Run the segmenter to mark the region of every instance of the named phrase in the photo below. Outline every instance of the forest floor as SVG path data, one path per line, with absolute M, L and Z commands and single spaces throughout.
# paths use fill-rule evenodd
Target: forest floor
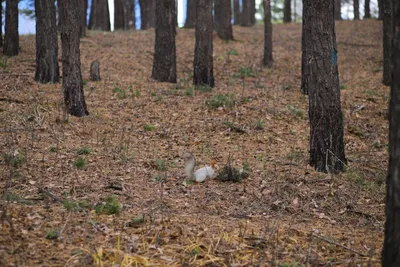
M 62 84 L 41 85 L 34 82 L 35 58 L 35 36 L 21 36 L 21 55 L 11 58 L 1 58 L 0 67 L 0 160 L 1 189 L 5 195 L 1 201 L 0 246 L 0 266 L 86 266 L 95 264 L 107 266 L 251 266 L 379 266 L 384 227 L 385 180 L 387 165 L 387 112 L 389 89 L 381 84 L 382 70 L 381 23 L 374 20 L 338 22 L 336 28 L 342 104 L 345 123 L 346 155 L 349 161 L 347 171 L 340 174 L 319 174 L 308 166 L 308 98 L 301 94 L 301 24 L 274 25 L 273 42 L 275 63 L 272 69 L 262 68 L 263 25 L 250 28 L 234 27 L 235 42 L 223 42 L 214 34 L 214 70 L 216 85 L 211 91 L 205 87 L 194 90 L 192 86 L 192 70 L 194 46 L 194 30 L 179 29 L 177 39 L 178 84 L 158 83 L 151 79 L 154 30 L 107 33 L 91 31 L 81 42 L 82 71 L 87 105 L 90 115 L 84 118 L 66 117 L 63 111 Z M 228 162 L 237 167 L 248 166 L 251 172 L 249 177 L 238 183 L 210 180 L 200 184 L 186 182 L 178 175 L 184 171 L 180 156 L 186 151 L 194 152 L 199 166 L 215 161 L 218 172 Z M 100 60 L 102 81 L 89 82 L 89 68 L 93 60 Z M 119 214 L 105 215 L 101 211 L 118 211 L 118 203 L 122 209 Z

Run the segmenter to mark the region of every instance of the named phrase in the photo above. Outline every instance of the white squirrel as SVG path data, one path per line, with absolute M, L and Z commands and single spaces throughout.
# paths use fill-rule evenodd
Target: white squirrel
M 182 156 L 185 162 L 185 172 L 188 179 L 194 180 L 197 182 L 202 182 L 208 178 L 213 178 L 215 172 L 211 166 L 206 166 L 199 169 L 195 171 L 194 170 L 196 163 L 196 161 L 194 155 L 188 152 L 185 152 Z

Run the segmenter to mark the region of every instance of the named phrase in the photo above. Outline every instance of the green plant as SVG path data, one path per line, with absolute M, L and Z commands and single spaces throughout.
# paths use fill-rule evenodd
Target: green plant
M 374 90 L 366 90 L 362 92 L 370 96 L 378 96 L 378 93 Z
M 168 169 L 164 160 L 156 160 L 155 163 L 156 169 L 159 171 L 167 171 L 167 169 Z
M 226 51 L 226 55 L 231 56 L 236 56 L 240 54 L 234 49 L 230 49 Z
M 8 57 L 4 56 L 0 56 L 0 68 L 3 68 L 1 69 L 6 70 L 8 66 Z
M 51 152 L 56 152 L 57 151 L 56 147 L 52 146 L 49 148 L 50 153 Z
M 79 149 L 78 148 L 77 154 L 80 155 L 87 155 L 91 153 L 91 151 L 89 147 L 83 147 Z
M 58 239 L 60 235 L 60 232 L 57 230 L 52 229 L 48 231 L 45 236 L 46 239 L 53 240 Z
M 228 107 L 226 108 L 232 107 L 235 103 L 234 98 L 232 94 L 223 94 L 225 95 L 220 94 L 216 94 L 212 99 L 207 101 L 206 104 L 211 107 L 213 108 L 224 107 Z
M 108 196 L 103 203 L 96 206 L 95 211 L 98 214 L 103 214 L 107 215 L 118 214 L 121 212 L 121 207 L 117 200 L 116 196 L 112 195 L 110 196 Z
M 146 124 L 143 126 L 145 131 L 154 131 L 155 130 L 155 126 L 150 124 Z
M 117 96 L 120 99 L 126 98 L 126 94 L 125 90 L 122 89 L 117 86 L 115 87 L 114 87 L 113 91 Z
M 381 67 L 375 67 L 377 68 L 373 68 L 372 71 L 374 73 L 382 72 L 380 71 L 382 70 Z
M 139 216 L 134 218 L 129 222 L 128 222 L 127 226 L 130 227 L 137 227 L 145 223 L 146 221 L 144 216 Z
M 5 200 L 11 202 L 19 203 L 20 204 L 32 205 L 35 203 L 31 202 L 33 201 L 27 200 L 21 196 L 18 195 L 10 192 L 8 191 L 6 191 L 5 194 Z
M 289 105 L 288 107 L 290 111 L 291 114 L 298 118 L 304 118 L 304 113 L 301 109 L 297 108 L 292 105 Z
M 247 67 L 240 67 L 239 72 L 241 78 L 252 77 L 257 77 L 258 75 L 257 71 L 251 68 Z
M 188 96 L 194 96 L 194 88 L 187 88 L 185 92 L 185 95 Z
M 301 152 L 299 151 L 293 151 L 291 152 L 287 155 L 288 160 L 289 159 L 290 160 L 299 161 L 301 158 Z
M 78 157 L 74 162 L 74 166 L 78 169 L 85 169 L 87 164 L 87 158 L 83 157 Z
M 282 86 L 281 90 L 282 88 L 282 91 L 287 91 L 291 89 L 292 87 L 293 86 L 289 84 L 287 85 Z
M 24 157 L 23 156 L 19 151 L 20 150 L 17 150 L 13 153 L 4 153 L 3 156 L 4 162 L 8 165 L 12 166 L 13 168 L 17 168 L 21 166 L 22 165 L 24 161 Z
M 340 86 L 340 90 L 344 90 L 348 88 L 347 87 L 345 84 L 341 84 Z
M 158 182 L 162 182 L 166 181 L 166 177 L 162 175 L 157 175 L 154 179 L 154 181 Z
M 263 121 L 260 120 L 256 122 L 256 124 L 255 129 L 258 130 L 262 130 L 264 128 L 264 124 Z
M 212 90 L 213 88 L 207 85 L 197 85 L 196 87 L 195 85 L 195 90 L 202 92 L 212 92 Z

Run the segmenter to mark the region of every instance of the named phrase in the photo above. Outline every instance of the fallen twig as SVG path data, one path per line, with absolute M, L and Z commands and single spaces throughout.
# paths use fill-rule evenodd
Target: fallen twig
M 340 244 L 326 238 L 321 236 L 319 236 L 313 233 L 312 236 L 324 241 L 331 244 L 338 246 L 355 253 L 361 256 L 365 257 L 369 257 L 369 255 L 355 250 L 346 246 Z

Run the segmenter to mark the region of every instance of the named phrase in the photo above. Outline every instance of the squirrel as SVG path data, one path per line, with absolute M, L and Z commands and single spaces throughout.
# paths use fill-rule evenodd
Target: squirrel
M 196 162 L 195 158 L 193 154 L 188 152 L 185 152 L 182 156 L 185 162 L 185 171 L 187 178 L 193 180 L 197 182 L 202 182 L 206 180 L 208 178 L 213 178 L 215 172 L 211 166 L 206 166 L 199 169 L 195 171 L 194 170 L 196 163 Z

